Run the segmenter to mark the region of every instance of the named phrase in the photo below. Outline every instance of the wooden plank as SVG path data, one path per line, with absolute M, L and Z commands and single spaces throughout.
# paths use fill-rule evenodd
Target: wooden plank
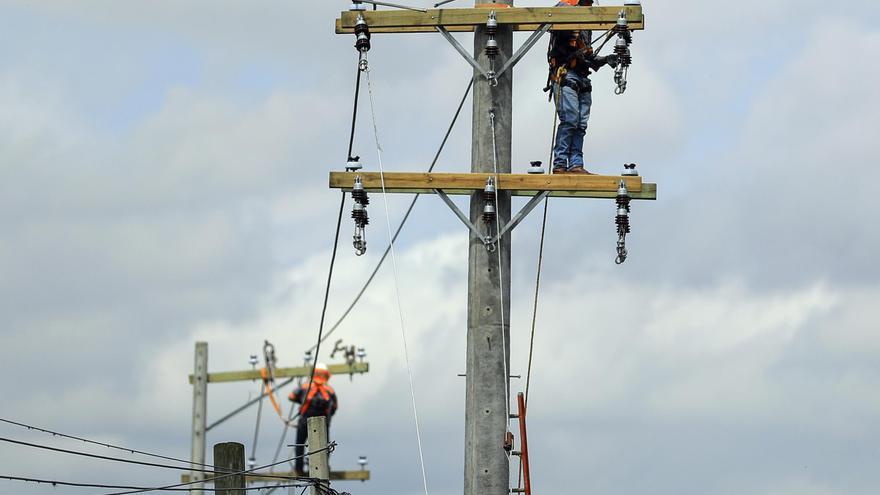
M 642 177 L 632 177 L 593 175 L 499 174 L 499 190 L 509 190 L 513 196 L 533 196 L 542 191 L 549 190 L 552 197 L 593 198 L 615 198 L 620 179 L 625 181 L 630 195 L 633 199 L 656 200 L 656 184 L 642 182 Z M 441 189 L 449 195 L 469 195 L 475 190 L 483 190 L 486 178 L 493 174 L 451 173 L 413 173 L 385 172 L 386 193 L 433 194 L 433 189 Z M 347 190 L 351 189 L 356 175 L 360 175 L 365 188 L 369 192 L 382 192 L 381 181 L 377 172 L 330 172 L 329 187 Z
M 224 382 L 246 381 L 257 380 L 261 379 L 259 370 L 249 370 L 245 371 L 237 371 L 209 373 L 207 382 L 211 383 Z M 364 373 L 369 371 L 369 363 L 365 362 L 359 362 L 350 366 L 346 364 L 333 364 L 328 366 L 329 371 L 335 375 L 344 375 L 354 373 Z M 307 377 L 311 372 L 311 367 L 301 366 L 302 367 L 280 368 L 276 369 L 275 378 L 301 377 Z M 193 375 L 189 375 L 189 382 L 193 384 Z
M 533 31 L 539 28 L 543 23 L 552 22 L 554 29 L 577 30 L 583 29 L 604 30 L 609 29 L 616 25 L 618 15 L 621 10 L 626 10 L 630 29 L 635 30 L 644 30 L 644 17 L 641 6 L 597 6 L 593 7 L 538 7 L 495 9 L 498 24 L 510 24 L 515 31 Z M 485 24 L 489 14 L 493 9 L 471 8 L 462 9 L 433 9 L 424 13 L 415 11 L 393 10 L 362 11 L 371 33 L 399 33 L 436 32 L 436 26 L 445 26 L 450 32 L 462 32 L 473 31 L 476 26 Z M 336 34 L 351 34 L 358 16 L 357 12 L 348 11 L 341 14 L 340 18 L 336 20 Z
M 498 174 L 496 189 L 514 191 L 522 190 L 537 191 L 617 191 L 620 180 L 625 182 L 629 191 L 637 192 L 642 190 L 642 178 L 638 176 L 634 177 L 625 177 L 609 175 L 541 174 Z M 441 189 L 445 191 L 461 190 L 471 192 L 484 189 L 487 179 L 495 174 L 479 173 L 432 173 L 386 172 L 383 177 L 386 190 L 404 191 L 414 189 Z M 331 188 L 351 189 L 356 176 L 360 176 L 366 190 L 380 191 L 382 187 L 382 178 L 378 172 L 330 172 L 329 183 Z
M 246 475 L 247 482 L 273 482 L 277 483 L 285 481 L 283 478 L 287 477 L 294 478 L 296 473 L 290 472 L 276 472 L 270 473 L 256 472 L 251 474 Z M 337 481 L 365 481 L 370 480 L 370 470 L 357 470 L 355 471 L 330 471 L 330 480 Z M 189 473 L 181 474 L 181 483 L 189 483 L 191 480 L 191 476 Z

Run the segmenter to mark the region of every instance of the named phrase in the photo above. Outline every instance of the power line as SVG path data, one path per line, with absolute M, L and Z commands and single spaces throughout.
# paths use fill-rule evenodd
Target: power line
M 184 466 L 178 466 L 119 458 L 66 449 L 38 444 L 0 437 L 0 441 L 35 448 L 61 453 L 103 460 L 130 464 L 186 471 L 193 471 L 206 473 L 227 472 L 226 470 L 222 470 L 214 469 L 210 470 Z M 276 476 L 285 480 L 288 477 Z
M 85 483 L 57 480 L 40 479 L 5 475 L 0 475 L 0 479 L 12 481 L 31 482 L 39 484 L 50 484 L 54 486 L 89 487 L 90 488 L 125 489 L 132 489 L 151 490 L 147 487 L 124 485 L 118 485 L 95 483 Z M 293 483 L 295 484 L 285 484 L 273 485 L 277 488 L 290 487 L 308 487 L 312 484 Z M 190 492 L 192 488 L 168 488 L 161 490 L 153 490 L 157 491 Z M 265 487 L 249 487 L 240 489 L 227 489 L 225 490 L 244 491 L 252 491 L 265 489 Z M 204 488 L 201 490 L 213 492 L 220 490 L 215 488 Z
M 386 248 L 384 252 L 373 271 L 365 283 L 352 302 L 336 322 L 324 336 L 322 340 L 326 340 L 343 322 L 359 301 L 373 280 L 389 254 L 391 250 L 391 243 L 396 242 L 398 237 L 409 217 L 420 195 L 418 192 L 414 196 L 408 208 L 394 234 L 391 242 Z M 450 124 L 434 157 L 427 171 L 428 173 L 432 172 L 444 148 L 473 85 L 473 77 L 469 83 Z M 314 346 L 308 350 L 315 350 Z
M 134 454 L 138 454 L 146 456 L 174 461 L 192 465 L 193 464 L 205 467 L 213 468 L 212 465 L 197 463 L 191 461 L 129 448 L 92 440 L 85 438 L 66 434 L 22 423 L 2 418 L 0 418 L 1 422 L 53 435 L 54 436 L 76 440 L 86 443 L 105 447 Z
M 155 491 L 160 491 L 203 483 L 207 483 L 237 475 L 248 474 L 254 473 L 260 470 L 270 468 L 294 460 L 299 456 L 273 463 L 241 471 L 231 472 L 216 476 L 204 479 L 152 488 L 110 493 L 104 495 L 125 495 Z M 309 477 L 279 477 L 280 478 L 307 482 L 311 484 L 320 486 L 321 479 Z M 307 452 L 302 456 L 306 456 L 325 451 L 332 452 L 336 446 L 336 442 L 331 442 L 328 446 L 314 451 Z

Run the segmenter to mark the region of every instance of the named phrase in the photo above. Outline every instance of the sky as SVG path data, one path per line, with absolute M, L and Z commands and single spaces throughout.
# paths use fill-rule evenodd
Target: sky
M 614 206 L 610 200 L 550 200 L 530 387 L 529 436 L 533 488 L 542 493 L 654 494 L 859 495 L 877 493 L 880 432 L 879 231 L 876 220 L 880 115 L 880 4 L 864 0 L 838 5 L 815 1 L 645 1 L 646 31 L 635 33 L 628 91 L 617 97 L 608 70 L 594 76 L 593 110 L 585 148 L 588 169 L 615 175 L 623 163 L 636 162 L 645 181 L 658 183 L 658 201 L 633 202 L 627 263 L 614 265 Z M 266 339 L 275 344 L 280 366 L 297 366 L 316 340 L 340 194 L 327 188 L 327 172 L 344 168 L 357 60 L 353 36 L 333 34 L 333 22 L 348 1 L 186 1 L 2 0 L 0 10 L 0 384 L 4 393 L 0 418 L 175 457 L 189 457 L 194 343 L 209 342 L 209 371 L 245 370 Z M 408 377 L 412 373 L 429 494 L 462 493 L 467 264 L 467 232 L 437 197 L 421 197 L 396 246 L 402 330 L 391 265 L 384 266 L 360 303 L 329 340 L 366 348 L 369 374 L 332 378 L 341 402 L 330 433 L 339 446 L 331 459 L 332 469 L 358 469 L 357 456 L 368 456 L 371 481 L 333 485 L 354 494 L 424 494 Z M 374 35 L 368 62 L 384 168 L 415 172 L 428 167 L 470 78 L 470 67 L 439 34 Z M 161 485 L 179 479 L 175 471 L 91 460 L 0 442 L 0 475 L 92 483 Z M 512 168 L 519 171 L 548 156 L 554 112 L 541 89 L 545 83 L 544 39 L 515 68 Z M 512 235 L 511 373 L 525 377 L 541 221 L 534 213 Z M 373 269 L 388 239 L 382 196 L 372 198 L 367 255 L 358 258 L 351 247 L 352 224 L 344 218 L 327 313 L 328 323 L 338 319 Z M 470 170 L 470 99 L 435 170 Z M 255 395 L 258 383 L 210 385 L 207 416 L 211 422 Z M 251 409 L 208 433 L 208 445 L 232 440 L 252 448 L 257 411 Z M 362 93 L 354 147 L 369 171 L 378 167 L 368 95 Z M 0 424 L 0 437 L 127 458 L 125 454 Z M 256 448 L 258 465 L 271 461 L 283 424 L 265 408 Z M 0 480 L 0 492 L 30 495 L 105 492 Z M 390 224 L 399 223 L 410 198 L 387 197 Z M 524 378 L 511 381 L 514 392 L 524 389 Z M 323 347 L 320 360 L 337 363 Z

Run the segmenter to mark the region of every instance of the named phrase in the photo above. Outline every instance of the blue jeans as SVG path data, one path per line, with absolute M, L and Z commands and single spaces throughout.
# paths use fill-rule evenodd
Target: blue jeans
M 567 169 L 584 166 L 583 155 L 583 144 L 588 124 L 592 100 L 591 92 L 578 92 L 569 85 L 561 86 L 557 83 L 553 87 L 555 103 L 557 108 L 559 121 L 553 153 L 553 167 L 563 167 Z M 569 71 L 565 77 L 568 81 L 576 83 L 576 85 L 589 84 L 588 79 Z

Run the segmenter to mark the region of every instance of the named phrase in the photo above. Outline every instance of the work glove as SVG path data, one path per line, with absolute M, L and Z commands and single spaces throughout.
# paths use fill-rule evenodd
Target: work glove
M 619 62 L 619 56 L 615 54 L 612 54 L 605 57 L 606 62 L 610 67 L 615 68 L 618 66 Z

